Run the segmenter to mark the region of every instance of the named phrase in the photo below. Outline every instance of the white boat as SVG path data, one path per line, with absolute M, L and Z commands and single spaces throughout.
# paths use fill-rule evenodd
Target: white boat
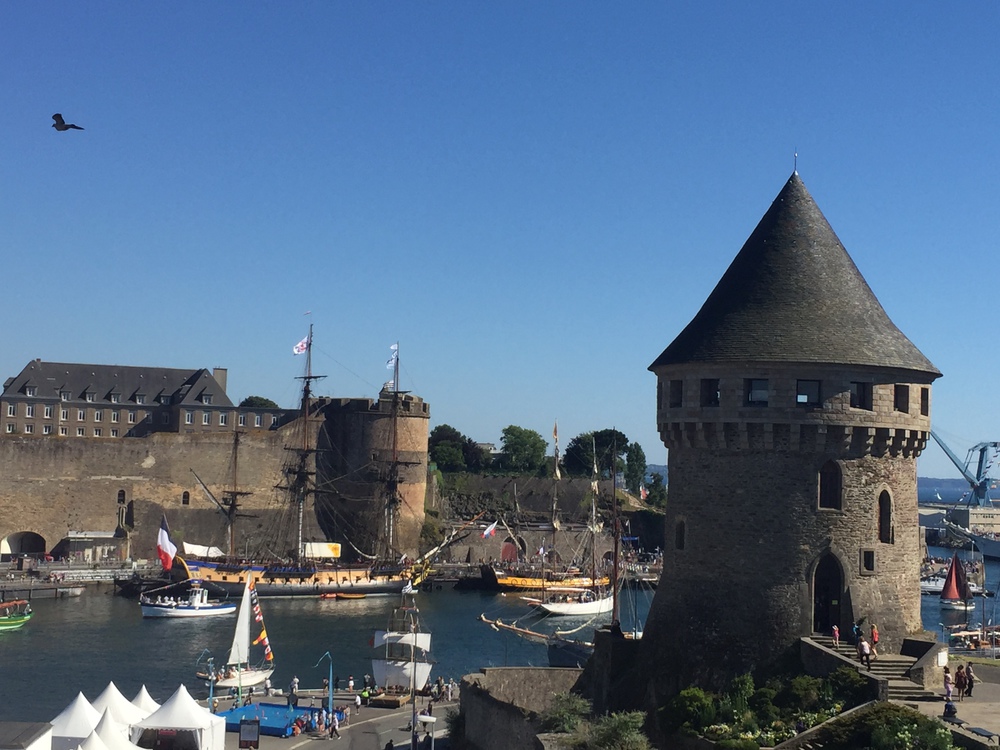
M 546 590 L 547 599 L 522 598 L 532 606 L 550 615 L 581 616 L 604 614 L 612 611 L 614 600 L 611 590 L 568 587 L 551 587 Z
M 393 610 L 386 630 L 376 630 L 371 645 L 381 651 L 380 655 L 372 658 L 373 677 L 377 685 L 390 692 L 414 693 L 423 689 L 429 682 L 433 662 L 429 657 L 431 646 L 431 634 L 420 630 L 419 613 L 411 594 L 404 594 L 401 606 Z M 407 604 L 407 596 L 411 597 Z
M 191 586 L 186 599 L 160 595 L 152 596 L 157 590 L 148 592 L 140 597 L 140 607 L 144 618 L 184 618 L 226 615 L 235 614 L 238 604 L 234 601 L 209 600 L 209 592 L 202 588 L 196 580 Z
M 258 597 L 254 588 L 253 580 L 248 577 L 241 600 L 234 635 L 227 663 L 218 668 L 205 672 L 198 673 L 197 677 L 214 682 L 216 688 L 243 687 L 255 686 L 261 684 L 273 674 L 275 668 L 273 655 L 269 642 Z M 260 662 L 256 664 L 251 663 L 250 655 L 251 646 L 259 646 L 263 652 Z M 259 627 L 259 633 L 251 640 L 251 633 Z

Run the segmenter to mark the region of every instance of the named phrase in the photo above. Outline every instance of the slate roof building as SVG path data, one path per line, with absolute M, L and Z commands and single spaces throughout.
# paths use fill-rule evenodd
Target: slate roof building
M 717 689 L 733 676 L 780 657 L 806 635 L 829 632 L 836 623 L 845 634 L 860 617 L 879 625 L 883 646 L 892 649 L 921 631 L 919 582 L 920 545 L 916 495 L 916 459 L 927 443 L 930 429 L 931 383 L 941 374 L 889 318 L 800 179 L 794 172 L 694 318 L 648 368 L 657 376 L 657 426 L 668 453 L 669 486 L 663 571 L 641 644 L 661 696 L 695 683 Z
M 237 408 L 226 394 L 227 369 L 185 369 L 44 362 L 38 359 L 28 363 L 17 376 L 7 379 L 0 400 L 0 416 L 3 436 L 51 436 L 69 438 L 112 438 L 141 437 L 154 432 L 190 433 L 244 429 L 252 431 L 273 429 L 296 415 L 296 410 Z

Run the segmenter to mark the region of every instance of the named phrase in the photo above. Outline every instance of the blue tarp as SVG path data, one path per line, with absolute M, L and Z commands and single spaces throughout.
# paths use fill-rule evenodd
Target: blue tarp
M 263 703 L 254 703 L 247 706 L 233 708 L 218 714 L 226 720 L 226 731 L 233 732 L 238 732 L 241 719 L 256 719 L 260 721 L 260 734 L 269 736 L 286 737 L 293 735 L 291 727 L 294 720 L 300 716 L 308 717 L 313 712 L 319 713 L 320 709 L 304 707 L 290 708 L 287 704 Z M 345 718 L 343 712 L 337 711 L 338 719 L 342 724 Z

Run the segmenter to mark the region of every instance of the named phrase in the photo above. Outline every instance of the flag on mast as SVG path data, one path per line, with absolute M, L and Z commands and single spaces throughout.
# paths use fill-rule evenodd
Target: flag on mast
M 394 369 L 397 362 L 398 356 L 398 344 L 392 344 L 390 347 L 391 353 L 390 357 L 387 361 L 386 365 L 387 369 L 392 370 Z
M 305 353 L 309 349 L 310 343 L 310 338 L 308 335 L 304 338 L 293 347 L 293 354 L 297 355 Z
M 498 521 L 495 521 L 487 527 L 482 533 L 482 537 L 485 539 L 486 538 L 492 537 L 495 533 Z
M 555 445 L 554 450 L 554 454 L 555 480 L 561 480 L 561 474 L 559 464 L 559 454 L 558 431 L 558 425 L 557 420 L 554 424 L 553 435 Z
M 164 571 L 168 571 L 172 569 L 173 559 L 177 552 L 177 546 L 170 540 L 168 525 L 164 514 L 161 518 L 161 522 L 157 537 L 157 553 L 162 565 Z

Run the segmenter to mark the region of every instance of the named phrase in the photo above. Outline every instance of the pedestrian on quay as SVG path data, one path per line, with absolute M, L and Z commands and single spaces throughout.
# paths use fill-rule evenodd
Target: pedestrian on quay
M 853 623 L 852 630 L 852 636 L 855 644 L 859 646 L 863 631 L 859 621 Z
M 871 641 L 871 648 L 873 657 L 877 659 L 878 655 L 877 648 L 879 640 L 879 632 L 876 624 L 873 622 L 870 627 Z
M 971 662 L 967 664 L 966 671 L 966 689 L 965 696 L 972 698 L 974 685 L 977 679 L 973 671 L 973 665 Z
M 354 690 L 354 680 L 353 675 L 349 675 L 348 680 L 348 692 L 353 694 Z
M 840 643 L 840 631 L 838 625 L 832 625 L 832 637 L 833 645 L 834 649 L 839 649 Z M 450 694 L 448 700 L 451 701 Z
M 335 738 L 339 740 L 341 737 L 339 730 L 339 719 L 335 710 L 331 713 L 331 717 L 329 725 L 330 729 L 330 738 L 337 737 Z
M 355 695 L 355 713 L 356 715 L 360 713 L 360 709 L 362 704 L 362 698 L 360 693 Z
M 865 664 L 869 672 L 871 668 L 871 647 L 867 640 L 862 635 L 858 645 L 859 661 Z
M 967 674 L 966 676 L 965 666 L 960 664 L 957 668 L 954 678 L 954 687 L 959 701 L 963 701 L 968 687 Z
M 952 700 L 953 688 L 954 683 L 953 681 L 953 677 L 948 666 L 944 666 L 944 679 L 945 700 L 949 702 Z

